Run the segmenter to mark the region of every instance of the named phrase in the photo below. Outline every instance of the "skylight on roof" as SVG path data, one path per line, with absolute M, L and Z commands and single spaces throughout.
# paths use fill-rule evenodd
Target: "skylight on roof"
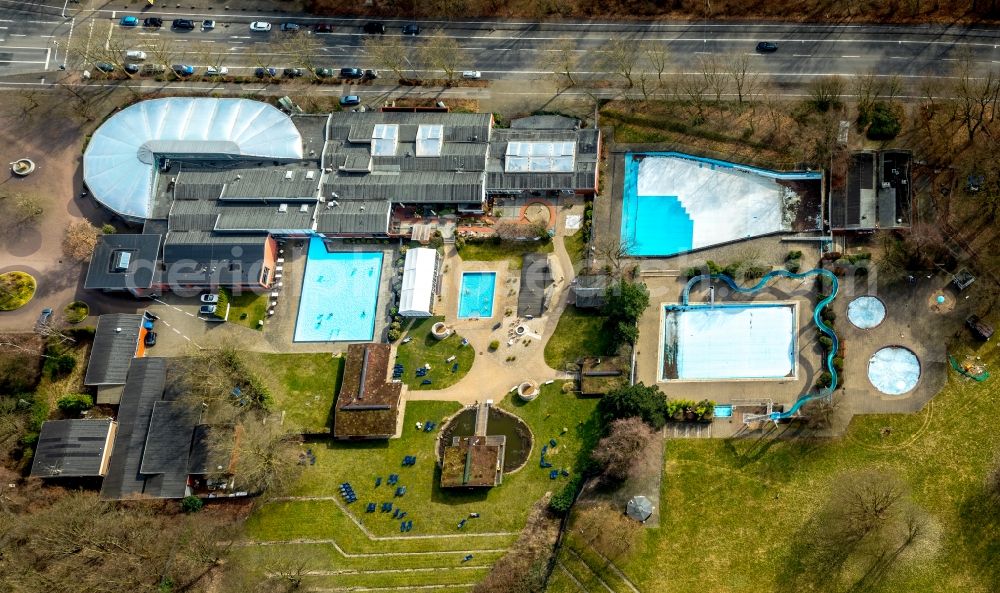
M 507 147 L 505 159 L 505 172 L 511 173 L 526 172 L 553 173 L 569 173 L 574 171 L 576 146 L 575 142 L 510 142 Z
M 422 124 L 418 126 L 416 141 L 416 157 L 435 157 L 441 155 L 443 144 L 443 126 L 438 124 Z
M 373 156 L 395 156 L 398 142 L 398 124 L 376 124 L 373 129 L 372 137 L 371 152 Z

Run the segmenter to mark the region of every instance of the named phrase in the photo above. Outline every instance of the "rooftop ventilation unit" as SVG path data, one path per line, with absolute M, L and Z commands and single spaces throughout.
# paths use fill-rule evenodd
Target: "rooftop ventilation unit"
M 305 175 L 305 179 L 310 180 L 311 180 L 315 178 L 315 171 L 311 170 L 308 170 Z
M 308 212 L 309 208 L 308 204 L 301 204 L 300 208 L 300 212 L 304 212 L 302 213 Z
M 291 180 L 293 177 L 293 171 L 289 170 L 287 171 L 286 172 L 284 178 L 286 180 Z
M 286 203 L 281 203 L 278 208 L 278 212 L 282 213 L 287 212 L 288 206 Z

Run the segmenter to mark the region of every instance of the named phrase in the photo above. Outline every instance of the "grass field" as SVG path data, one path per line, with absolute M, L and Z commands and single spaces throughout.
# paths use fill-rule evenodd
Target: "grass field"
M 585 253 L 586 243 L 584 240 L 584 234 L 581 230 L 574 233 L 563 238 L 565 248 L 573 264 L 578 265 L 583 261 Z
M 220 304 L 219 309 L 224 315 L 226 303 L 230 306 L 228 321 L 258 330 L 263 328 L 258 322 L 265 318 L 269 295 L 247 290 L 239 295 L 233 295 L 229 289 L 220 288 Z
M 512 268 L 518 269 L 522 266 L 521 256 L 528 253 L 552 253 L 554 249 L 552 241 L 507 241 L 496 243 L 489 241 L 475 243 L 467 242 L 459 251 L 460 257 L 466 261 L 494 261 L 510 259 Z
M 431 317 L 414 321 L 405 335 L 413 338 L 410 342 L 398 345 L 396 362 L 404 365 L 403 381 L 413 390 L 429 390 L 446 388 L 456 383 L 466 375 L 471 368 L 475 357 L 475 349 L 470 346 L 461 346 L 462 337 L 454 333 L 444 340 L 437 340 L 429 333 L 433 324 L 444 319 L 443 317 Z M 416 369 L 426 363 L 432 366 L 426 376 L 418 378 L 415 374 Z M 454 372 L 450 369 L 457 363 L 459 368 Z M 451 362 L 445 361 L 452 356 L 457 357 Z M 431 380 L 430 384 L 421 384 L 425 380 Z
M 562 369 L 567 362 L 572 362 L 583 356 L 607 354 L 610 347 L 609 341 L 603 327 L 606 317 L 596 312 L 578 309 L 568 305 L 560 317 L 555 331 L 545 346 L 544 357 L 546 364 L 555 369 Z
M 307 468 L 288 500 L 270 502 L 257 510 L 247 522 L 247 534 L 256 541 L 284 543 L 241 548 L 241 561 L 248 566 L 267 566 L 290 562 L 305 562 L 312 573 L 307 582 L 310 587 L 352 586 L 361 588 L 423 586 L 448 585 L 447 590 L 468 590 L 485 575 L 492 563 L 516 540 L 532 504 L 547 492 L 559 489 L 568 478 L 549 480 L 548 471 L 538 468 L 539 439 L 558 438 L 559 446 L 548 456 L 556 465 L 575 469 L 581 447 L 595 440 L 597 428 L 593 414 L 596 401 L 561 393 L 557 385 L 549 385 L 538 399 L 526 404 L 513 403 L 508 396 L 500 405 L 525 419 L 537 439 L 526 467 L 505 476 L 503 485 L 484 491 L 444 491 L 438 487 L 439 474 L 433 457 L 437 432 L 416 431 L 414 422 L 429 420 L 440 421 L 461 408 L 455 402 L 407 402 L 403 437 L 385 442 L 309 442 L 318 462 Z M 413 521 L 413 531 L 402 535 L 392 513 L 365 513 L 365 504 L 391 501 L 407 513 L 406 519 Z M 387 477 L 389 473 L 399 473 L 400 483 L 409 489 L 403 497 L 395 497 L 391 486 L 374 487 L 375 476 Z M 359 499 L 348 507 L 348 517 L 337 493 L 338 484 L 350 481 Z M 456 524 L 472 511 L 481 514 L 460 531 Z M 401 467 L 402 457 L 410 454 L 418 456 L 415 466 Z M 474 553 L 472 561 L 462 563 L 465 553 Z M 364 527 L 364 531 L 353 522 L 351 516 Z
M 897 474 L 909 487 L 914 500 L 930 517 L 927 542 L 898 559 L 873 590 L 895 593 L 918 591 L 986 593 L 1000 589 L 1000 504 L 984 491 L 984 478 L 1000 447 L 1000 434 L 990 420 L 1000 404 L 1000 385 L 996 377 L 979 384 L 951 373 L 948 385 L 918 414 L 856 417 L 844 437 L 832 441 L 803 439 L 669 440 L 666 445 L 666 472 L 661 495 L 661 528 L 647 530 L 640 549 L 619 566 L 640 591 L 755 593 L 762 591 L 790 591 L 796 534 L 825 501 L 832 484 L 843 471 L 876 470 Z M 604 590 L 596 574 L 618 593 L 632 591 L 598 560 L 582 561 L 564 554 L 560 561 L 591 591 Z M 559 570 L 548 591 L 559 593 L 578 590 L 574 582 Z M 995 345 L 977 352 L 990 369 L 997 370 L 1000 359 Z M 834 590 L 832 575 L 815 575 L 816 591 Z M 858 576 L 848 571 L 844 579 L 849 585 Z
M 291 430 L 306 433 L 329 432 L 332 407 L 343 376 L 344 359 L 326 353 L 304 354 L 264 354 L 247 352 L 246 356 L 270 390 L 275 400 L 274 410 L 284 413 L 284 422 Z

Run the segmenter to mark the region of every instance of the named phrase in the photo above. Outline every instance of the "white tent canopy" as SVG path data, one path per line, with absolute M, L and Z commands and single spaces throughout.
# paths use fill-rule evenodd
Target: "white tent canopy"
M 414 248 L 407 251 L 405 259 L 399 310 L 400 315 L 410 317 L 428 317 L 432 315 L 432 308 L 437 276 L 437 250 L 426 248 Z

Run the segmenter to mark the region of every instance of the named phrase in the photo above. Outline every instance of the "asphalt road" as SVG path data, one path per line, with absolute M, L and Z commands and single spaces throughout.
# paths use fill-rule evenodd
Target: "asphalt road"
M 712 55 L 724 63 L 741 54 L 750 56 L 753 70 L 768 80 L 789 87 L 804 85 L 815 77 L 834 74 L 850 77 L 872 71 L 884 76 L 899 75 L 911 89 L 926 79 L 940 79 L 952 75 L 961 59 L 969 57 L 977 73 L 1000 69 L 1000 30 L 959 26 L 898 26 L 665 22 L 638 24 L 624 23 L 568 22 L 556 23 L 468 21 L 464 22 L 422 21 L 423 36 L 438 27 L 457 40 L 465 57 L 458 69 L 479 70 L 485 79 L 530 80 L 553 74 L 542 65 L 556 42 L 569 40 L 579 61 L 575 73 L 578 78 L 615 79 L 604 63 L 603 46 L 611 39 L 654 42 L 666 48 L 670 56 L 668 71 L 700 73 L 700 61 Z M 379 68 L 363 49 L 363 20 L 298 17 L 278 18 L 274 15 L 191 13 L 164 11 L 127 12 L 112 10 L 81 10 L 77 4 L 55 0 L 0 0 L 0 82 L 7 75 L 37 74 L 43 77 L 65 65 L 70 70 L 91 69 L 102 47 L 149 50 L 167 43 L 174 48 L 171 62 L 190 64 L 202 69 L 212 62 L 227 66 L 235 74 L 246 74 L 262 64 L 278 68 L 298 66 L 299 58 L 276 44 L 278 24 L 292 20 L 305 26 L 321 22 L 334 25 L 334 32 L 317 34 L 305 31 L 298 34 L 315 38 L 317 50 L 309 61 L 317 66 Z M 116 24 L 124 14 L 162 17 L 167 25 L 161 29 L 124 28 Z M 173 31 L 168 27 L 173 18 L 215 19 L 215 30 Z M 249 21 L 266 20 L 274 24 L 272 33 L 250 33 Z M 778 52 L 762 55 L 753 50 L 761 39 L 778 43 Z M 387 35 L 401 35 L 400 27 L 410 21 L 386 19 Z M 655 74 L 655 69 L 643 59 L 634 69 Z M 407 37 L 404 42 L 415 47 L 422 38 Z M 431 76 L 432 72 L 417 70 L 416 75 Z

